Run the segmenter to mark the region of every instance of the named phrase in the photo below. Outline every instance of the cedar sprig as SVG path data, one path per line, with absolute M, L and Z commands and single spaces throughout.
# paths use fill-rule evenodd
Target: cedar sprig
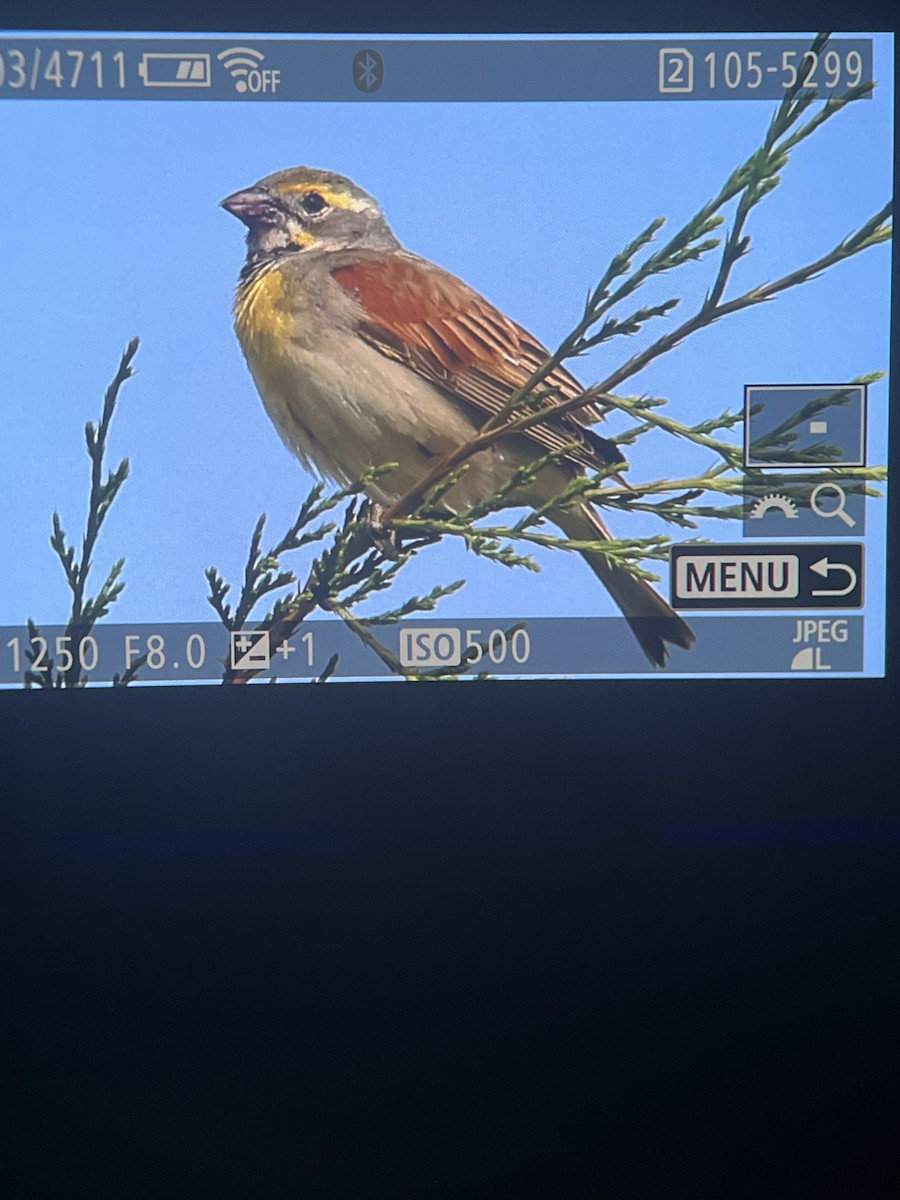
M 95 595 L 89 595 L 87 590 L 97 542 L 105 520 L 130 472 L 129 459 L 125 458 L 103 477 L 110 428 L 122 386 L 134 373 L 132 363 L 139 347 L 139 338 L 132 338 L 123 352 L 116 372 L 105 393 L 99 423 L 88 421 L 85 426 L 85 443 L 90 463 L 90 481 L 87 516 L 78 556 L 64 529 L 58 512 L 53 512 L 50 544 L 60 563 L 71 594 L 71 605 L 64 636 L 64 645 L 71 661 L 69 666 L 59 669 L 57 660 L 47 656 L 38 664 L 38 651 L 32 643 L 41 635 L 33 620 L 28 621 L 30 649 L 25 653 L 33 667 L 24 674 L 25 687 L 68 688 L 85 686 L 89 680 L 81 665 L 82 645 L 98 621 L 106 617 L 126 585 L 121 577 L 125 564 L 125 558 L 115 561 Z M 139 659 L 113 684 L 124 687 L 134 680 L 143 662 Z

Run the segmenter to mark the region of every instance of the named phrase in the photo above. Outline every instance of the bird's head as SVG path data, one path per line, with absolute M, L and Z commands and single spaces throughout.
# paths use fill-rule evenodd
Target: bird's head
M 349 179 L 338 174 L 310 167 L 294 167 L 269 175 L 250 187 L 228 196 L 220 204 L 247 226 L 248 259 L 255 261 L 283 254 L 311 254 L 357 247 L 376 249 L 392 249 L 398 245 L 376 201 Z

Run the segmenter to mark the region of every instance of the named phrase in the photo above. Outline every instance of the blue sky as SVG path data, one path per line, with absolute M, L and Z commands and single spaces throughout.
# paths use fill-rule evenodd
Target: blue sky
M 107 521 L 97 555 L 97 574 L 124 554 L 127 587 L 114 612 L 118 622 L 209 620 L 203 569 L 212 564 L 236 582 L 256 517 L 265 510 L 273 536 L 286 526 L 312 482 L 286 451 L 263 411 L 231 329 L 230 299 L 244 253 L 242 226 L 217 206 L 223 196 L 275 170 L 302 162 L 346 173 L 377 197 L 403 243 L 463 277 L 552 347 L 566 333 L 611 256 L 654 217 L 664 215 L 673 230 L 717 191 L 725 176 L 759 144 L 774 106 L 767 102 L 534 105 L 327 105 L 0 101 L 0 138 L 7 181 L 0 203 L 5 278 L 0 304 L 4 343 L 2 468 L 5 492 L 0 623 L 64 622 L 69 596 L 48 538 L 54 508 L 72 536 L 83 526 L 88 475 L 82 429 L 99 411 L 102 394 L 128 338 L 141 336 L 136 378 L 124 386 L 111 440 L 111 463 L 128 454 L 133 472 Z M 622 389 L 666 395 L 671 415 L 688 422 L 741 404 L 744 382 L 835 382 L 888 366 L 890 250 L 882 246 L 761 308 L 736 315 L 690 339 Z M 891 193 L 892 102 L 890 40 L 876 43 L 877 96 L 842 113 L 796 152 L 779 187 L 750 218 L 754 250 L 734 272 L 735 289 L 771 279 L 829 249 L 884 204 Z M 448 545 L 422 556 L 405 575 L 404 594 L 461 577 L 469 583 L 441 608 L 446 615 L 603 615 L 615 609 L 577 556 L 543 554 L 543 573 L 509 572 Z M 643 440 L 632 454 L 632 481 L 705 469 L 711 458 L 661 435 Z M 682 316 L 710 285 L 713 261 L 689 266 L 640 293 L 647 303 L 680 294 Z M 641 338 L 614 341 L 574 367 L 588 384 L 664 330 L 659 321 Z M 887 383 L 870 390 L 869 462 L 886 462 Z M 621 514 L 613 526 L 622 535 L 661 532 L 655 523 Z M 884 539 L 881 506 L 872 502 L 867 526 L 870 545 Z M 883 586 L 883 573 L 875 566 L 868 579 L 869 614 Z

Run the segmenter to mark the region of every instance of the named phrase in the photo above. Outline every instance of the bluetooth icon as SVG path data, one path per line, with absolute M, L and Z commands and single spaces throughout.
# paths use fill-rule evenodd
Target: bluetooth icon
M 378 52 L 370 49 L 363 49 L 356 54 L 353 61 L 353 79 L 356 87 L 361 91 L 368 93 L 376 92 L 382 85 L 384 74 L 383 60 Z

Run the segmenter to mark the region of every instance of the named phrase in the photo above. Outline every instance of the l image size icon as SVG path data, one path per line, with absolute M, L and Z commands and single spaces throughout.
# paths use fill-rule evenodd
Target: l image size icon
M 864 548 L 860 543 L 806 543 L 754 545 L 692 544 L 672 547 L 670 574 L 671 602 L 676 609 L 769 609 L 860 608 L 863 604 Z

